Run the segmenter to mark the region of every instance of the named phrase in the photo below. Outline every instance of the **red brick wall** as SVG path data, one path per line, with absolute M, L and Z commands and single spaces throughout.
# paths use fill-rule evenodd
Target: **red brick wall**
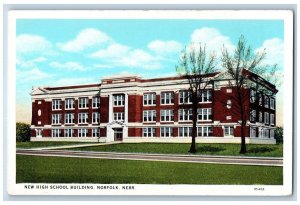
M 143 100 L 143 96 L 139 95 L 129 95 L 128 98 L 128 122 L 142 122 L 143 112 L 142 113 Z
M 100 102 L 100 123 L 108 123 L 109 119 L 109 98 L 108 96 L 106 97 L 101 97 Z

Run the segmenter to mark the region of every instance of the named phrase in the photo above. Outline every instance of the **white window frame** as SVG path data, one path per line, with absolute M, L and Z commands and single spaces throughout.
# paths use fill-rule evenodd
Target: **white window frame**
M 260 110 L 259 115 L 259 122 L 262 123 L 263 123 L 263 114 Z
M 113 113 L 114 121 L 124 121 L 124 112 L 115 112 Z
M 212 119 L 212 108 L 198 108 L 197 111 L 197 121 L 211 121 Z
M 275 107 L 275 99 L 274 98 L 270 98 L 270 109 L 273 109 L 274 111 Z
M 93 112 L 92 115 L 92 124 L 99 124 L 100 120 L 100 113 L 98 112 Z
M 172 109 L 163 109 L 165 110 L 161 110 L 160 113 L 161 117 L 160 115 L 160 121 L 163 122 L 170 122 L 174 121 L 174 110 Z M 167 119 L 168 118 L 170 119 Z
M 53 99 L 52 102 L 52 110 L 61 110 L 62 108 L 62 100 L 60 99 Z
M 179 127 L 178 130 L 178 136 L 181 137 L 191 137 L 192 135 L 192 127 Z
M 78 113 L 78 124 L 88 124 L 88 113 L 86 112 L 82 113 Z
M 52 129 L 51 132 L 51 137 L 60 137 L 61 131 L 60 129 Z
M 233 137 L 234 135 L 234 126 L 224 126 L 224 136 L 226 136 L 229 137 L 227 136 Z
M 270 116 L 268 112 L 264 112 L 264 122 L 265 124 L 269 124 L 270 122 Z
M 78 99 L 78 109 L 87 109 L 88 107 L 89 100 L 88 97 L 81 97 L 79 98 Z
M 192 109 L 179 109 L 178 112 L 178 117 L 179 115 L 178 121 L 191 121 L 192 119 Z
M 197 127 L 197 136 L 200 137 L 209 137 L 213 136 L 213 131 L 212 126 L 199 126 L 201 127 Z
M 275 114 L 271 113 L 270 114 L 270 125 L 275 125 Z
M 256 134 L 256 127 L 250 127 L 250 138 L 256 138 L 257 137 Z
M 200 103 L 208 103 L 212 102 L 212 90 L 203 90 L 201 93 Z
M 161 105 L 170 105 L 174 104 L 174 92 L 168 91 L 170 92 L 161 92 L 161 97 L 160 102 L 161 100 Z
M 143 113 L 143 122 L 156 122 L 156 110 L 144 110 Z
M 52 114 L 52 125 L 60 125 L 62 122 L 62 114 Z
M 256 91 L 252 89 L 250 89 L 250 101 L 251 103 L 255 103 L 256 99 Z
M 82 128 L 78 129 L 78 137 L 87 137 L 88 130 L 85 128 Z
M 97 128 L 93 128 L 92 131 L 92 137 L 100 137 L 100 129 L 98 126 Z
M 64 136 L 67 137 L 74 137 L 74 129 L 68 128 L 69 129 L 65 129 L 64 132 Z
M 250 122 L 255 122 L 256 120 L 256 110 L 251 110 L 250 113 Z
M 150 137 L 155 137 L 156 135 L 156 128 L 152 127 L 143 127 L 143 135 L 142 136 L 147 138 Z
M 233 108 L 232 107 L 232 101 L 229 99 L 228 99 L 226 104 L 226 108 L 229 109 Z
M 173 127 L 160 127 L 160 137 L 173 137 Z
M 92 100 L 92 108 L 99 108 L 100 106 L 100 97 L 93 97 Z
M 75 123 L 74 114 L 75 113 L 66 113 L 65 116 L 65 124 L 74 124 Z
M 264 106 L 265 108 L 269 108 L 270 98 L 266 96 L 264 96 Z
M 125 98 L 124 94 L 116 94 L 114 95 L 113 96 L 113 106 L 116 107 L 120 107 L 124 106 L 125 102 Z
M 263 128 L 263 138 L 269 138 L 270 136 L 269 137 L 270 131 L 270 130 L 265 128 L 264 130 Z
M 258 97 L 259 101 L 259 106 L 263 106 L 263 96 L 260 92 Z
M 270 129 L 269 133 L 270 131 L 270 138 L 273 139 L 274 139 L 275 135 L 275 130 L 274 129 Z
M 143 95 L 143 105 L 145 106 L 149 106 L 156 105 L 156 93 L 147 93 Z
M 75 109 L 75 99 L 73 98 L 68 98 L 66 99 L 65 100 L 65 110 L 71 110 Z
M 191 96 L 190 98 L 191 93 L 190 91 L 182 90 L 180 91 L 179 92 L 179 104 L 189 104 L 193 103 L 191 101 Z

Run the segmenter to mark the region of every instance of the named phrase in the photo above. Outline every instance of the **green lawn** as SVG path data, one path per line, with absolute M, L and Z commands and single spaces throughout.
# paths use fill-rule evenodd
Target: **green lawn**
M 91 142 L 61 142 L 49 141 L 45 141 L 43 142 L 39 141 L 37 142 L 17 142 L 16 145 L 17 148 L 30 148 L 47 147 L 58 146 L 69 145 L 84 144 L 88 144 Z
M 254 166 L 226 165 L 167 162 L 136 161 L 124 160 L 90 159 L 84 158 L 45 157 L 37 156 L 27 156 L 17 155 L 17 178 L 16 176 L 17 183 L 102 183 L 106 184 L 113 183 L 120 183 L 124 184 L 128 183 L 137 184 L 241 184 L 248 185 L 252 184 L 275 185 L 279 185 L 283 184 L 283 167 Z
M 122 143 L 120 144 L 114 144 L 102 146 L 97 146 L 77 148 L 70 148 L 73 150 L 96 151 L 119 152 L 142 153 L 151 153 L 174 154 L 188 154 L 190 144 L 178 143 Z M 282 144 L 274 145 L 259 145 L 251 144 L 247 146 L 248 153 L 243 155 L 239 153 L 240 148 L 240 144 L 204 144 L 200 143 L 202 144 L 197 144 L 197 154 L 202 155 L 215 155 L 238 156 L 248 156 L 271 157 L 283 157 L 283 148 Z

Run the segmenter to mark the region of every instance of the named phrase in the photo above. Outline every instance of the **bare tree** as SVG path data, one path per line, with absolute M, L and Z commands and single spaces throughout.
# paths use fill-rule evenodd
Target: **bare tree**
M 228 81 L 230 85 L 234 91 L 234 96 L 236 103 L 236 109 L 239 114 L 241 127 L 241 144 L 240 153 L 245 153 L 247 152 L 245 140 L 245 131 L 247 120 L 248 114 L 246 108 L 247 103 L 249 99 L 249 93 L 246 91 L 249 86 L 249 72 L 259 74 L 265 72 L 266 68 L 264 67 L 260 67 L 262 61 L 265 57 L 266 53 L 265 49 L 261 52 L 253 53 L 250 46 L 247 46 L 243 35 L 241 35 L 233 55 L 228 52 L 227 48 L 223 47 L 222 51 L 222 55 L 221 62 L 222 60 L 222 65 L 230 76 L 232 80 Z
M 191 146 L 189 152 L 194 154 L 196 151 L 196 144 L 195 139 L 197 135 L 197 110 L 202 97 L 207 87 L 211 82 L 210 77 L 209 79 L 209 74 L 215 72 L 215 61 L 216 57 L 212 52 L 208 57 L 206 51 L 206 47 L 201 45 L 200 43 L 198 44 L 193 43 L 187 48 L 182 51 L 179 63 L 176 67 L 177 72 L 188 80 L 189 86 L 188 92 L 189 94 L 185 97 L 188 97 L 192 103 L 192 120 L 193 124 L 192 131 L 192 139 Z

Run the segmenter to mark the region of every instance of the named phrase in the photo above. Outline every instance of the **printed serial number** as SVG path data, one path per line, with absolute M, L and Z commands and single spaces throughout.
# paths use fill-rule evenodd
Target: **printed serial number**
M 264 191 L 264 188 L 262 187 L 257 187 L 253 189 L 256 191 Z

